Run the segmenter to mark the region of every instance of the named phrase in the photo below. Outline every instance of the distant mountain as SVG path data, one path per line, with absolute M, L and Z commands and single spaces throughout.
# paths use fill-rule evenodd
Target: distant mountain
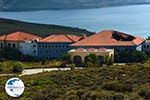
M 126 5 L 143 4 L 149 4 L 150 2 L 150 0 L 0 0 L 0 11 L 18 11 L 39 10 L 57 9 L 75 9 L 92 8 L 102 7 L 117 6 Z
M 4 19 L 0 18 L 0 35 L 3 34 L 5 34 L 16 31 L 20 31 L 32 33 L 36 35 L 43 36 L 43 37 L 53 34 L 71 34 L 80 36 L 84 36 L 86 34 L 88 36 L 89 36 L 95 33 L 93 33 L 84 29 L 74 28 L 62 26 L 54 25 L 50 25 L 40 24 L 30 23 L 19 21 L 7 19 Z

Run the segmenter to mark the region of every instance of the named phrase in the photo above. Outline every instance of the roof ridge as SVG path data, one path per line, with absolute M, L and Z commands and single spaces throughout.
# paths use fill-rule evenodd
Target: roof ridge
M 65 36 L 70 40 L 73 42 L 76 42 L 70 37 L 69 36 L 71 35 L 63 35 Z
M 8 40 L 7 39 L 8 34 L 4 35 L 4 41 Z

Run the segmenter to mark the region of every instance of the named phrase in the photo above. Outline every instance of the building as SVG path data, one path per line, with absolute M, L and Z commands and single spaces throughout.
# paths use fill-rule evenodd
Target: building
M 117 51 L 127 50 L 136 50 L 145 40 L 142 38 L 130 35 L 120 32 L 112 30 L 106 30 L 102 31 L 89 37 L 84 37 L 72 35 L 58 34 L 60 35 L 51 35 L 45 38 L 40 37 L 29 33 L 21 32 L 14 32 L 9 34 L 3 35 L 0 36 L 0 48 L 12 48 L 17 49 L 23 53 L 23 54 L 33 56 L 44 59 L 56 59 L 60 58 L 71 50 L 74 49 L 75 51 L 73 52 L 72 50 L 71 54 L 75 55 L 73 54 L 79 53 L 82 57 L 83 53 L 85 56 L 88 54 L 93 52 L 97 54 L 105 53 L 109 54 L 112 49 L 113 50 L 119 50 Z M 143 50 L 145 50 L 149 47 L 148 44 L 147 45 L 145 41 L 145 45 L 143 45 Z M 78 48 L 80 48 L 85 49 L 83 50 L 87 52 L 78 52 Z M 106 48 L 103 53 L 100 49 L 99 51 L 99 49 L 102 48 Z M 90 48 L 94 48 L 94 50 L 92 51 L 88 51 L 92 49 Z M 82 63 L 83 61 L 83 60 L 84 56 L 82 59 Z
M 21 54 L 28 55 L 35 57 L 38 57 L 38 43 L 36 43 L 40 40 L 33 40 L 31 41 L 27 41 L 21 42 L 19 43 L 20 47 L 19 50 L 23 53 Z
M 79 49 L 74 49 L 69 51 L 69 53 L 71 57 L 71 61 L 76 64 L 79 65 L 85 63 L 86 63 L 87 59 L 87 58 L 90 54 L 94 54 L 98 57 L 99 61 L 100 64 L 104 64 L 105 62 L 105 57 L 107 57 L 112 60 L 113 63 L 114 59 L 114 50 L 112 49 L 99 48 L 99 49 L 90 48 L 86 49 L 82 48 L 77 48 Z
M 19 32 L 15 32 L 8 34 L 0 36 L 0 48 L 12 48 L 16 49 L 20 51 L 24 54 L 33 56 L 37 56 L 37 48 L 38 50 L 37 46 L 37 43 L 34 41 L 38 41 L 43 38 L 40 37 L 29 33 L 23 32 L 17 31 Z
M 147 52 L 149 52 L 150 54 L 150 40 L 146 40 L 142 45 L 142 51 Z
M 82 40 L 71 45 L 74 48 L 99 48 L 114 49 L 119 51 L 126 50 L 136 50 L 144 41 L 144 39 L 142 38 L 130 35 L 120 32 L 112 30 L 105 30 L 103 31 L 102 31 L 93 35 Z
M 49 36 L 43 39 L 38 42 L 38 56 L 39 58 L 48 59 L 56 59 L 61 57 L 65 54 L 70 50 L 73 48 L 70 45 L 76 42 L 81 40 L 82 38 L 83 37 L 72 35 L 52 35 L 50 36 Z

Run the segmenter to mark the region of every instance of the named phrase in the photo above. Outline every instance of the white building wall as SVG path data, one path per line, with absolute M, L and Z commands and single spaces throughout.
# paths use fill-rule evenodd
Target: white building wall
M 146 42 L 142 44 L 142 51 L 146 52 L 150 52 L 150 42 Z
M 19 45 L 19 49 L 23 54 L 33 56 L 38 56 L 38 44 L 35 42 L 30 41 L 26 41 L 24 42 L 20 42 Z

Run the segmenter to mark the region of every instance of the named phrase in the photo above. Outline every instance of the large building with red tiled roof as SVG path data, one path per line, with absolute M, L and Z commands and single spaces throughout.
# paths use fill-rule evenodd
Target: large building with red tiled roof
M 82 40 L 80 39 L 84 39 L 82 37 L 73 35 L 65 35 L 61 34 L 59 35 L 51 35 L 39 41 L 41 42 L 38 42 L 38 54 L 40 58 L 47 59 L 55 58 L 59 58 L 61 57 L 71 49 L 73 48 L 70 46 L 70 45 L 76 42 Z
M 91 47 L 98 48 L 102 47 L 107 48 L 112 48 L 117 50 L 132 49 L 132 50 L 135 49 L 144 42 L 144 39 L 139 37 L 134 36 L 126 34 L 125 33 L 112 30 L 106 30 L 102 31 L 84 39 L 71 45 L 72 46 L 76 48 L 77 46 L 77 48 L 82 47 L 88 48 Z
M 18 48 L 18 46 L 19 44 L 17 43 L 27 41 L 31 41 L 35 39 L 36 39 L 40 40 L 41 38 L 41 37 L 34 35 L 30 33 L 27 33 L 18 31 L 16 32 L 12 32 L 14 33 L 7 34 L 0 36 L 0 42 L 1 40 L 0 46 L 1 48 L 5 47 Z
M 140 45 L 144 42 L 144 39 L 142 38 L 126 34 L 125 33 L 112 30 L 105 30 L 88 37 L 84 37 L 72 35 L 58 34 L 60 35 L 51 35 L 45 38 L 42 38 L 38 36 L 29 33 L 21 32 L 15 32 L 5 35 L 1 35 L 0 38 L 0 48 L 6 48 L 4 47 L 10 48 L 14 48 L 19 50 L 24 54 L 34 56 L 45 59 L 58 58 L 62 57 L 62 56 L 70 50 L 73 49 L 76 49 L 76 51 L 76 52 L 81 50 L 90 52 L 95 52 L 95 50 L 101 51 L 101 52 L 105 51 L 105 47 L 106 49 L 125 50 L 134 50 Z M 75 48 L 80 48 L 78 49 Z M 98 49 L 101 48 L 100 50 Z
M 19 31 L 18 31 L 16 32 L 15 32 L 3 35 L 0 36 L 0 48 L 12 48 L 17 49 L 23 53 L 24 54 L 35 56 L 37 56 L 37 43 L 33 42 L 36 41 L 40 41 L 38 40 L 43 39 L 41 37 L 34 35 L 33 34 Z

